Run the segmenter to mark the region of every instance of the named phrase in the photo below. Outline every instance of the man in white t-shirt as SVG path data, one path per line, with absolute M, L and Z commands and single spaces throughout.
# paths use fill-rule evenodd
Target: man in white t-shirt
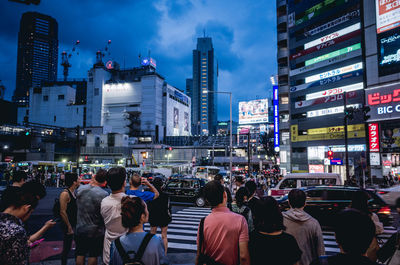
M 104 220 L 105 225 L 106 229 L 105 234 L 103 250 L 103 260 L 104 264 L 109 264 L 110 258 L 110 248 L 112 241 L 128 232 L 128 230 L 122 226 L 121 215 L 121 201 L 124 196 L 128 196 L 125 194 L 126 178 L 126 170 L 122 167 L 116 167 L 110 169 L 107 174 L 107 183 L 113 193 L 103 199 L 101 205 L 101 214 Z

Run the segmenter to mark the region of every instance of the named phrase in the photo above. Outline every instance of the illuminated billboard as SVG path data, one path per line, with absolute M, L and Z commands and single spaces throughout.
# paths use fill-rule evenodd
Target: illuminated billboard
M 357 90 L 363 89 L 364 86 L 362 82 L 354 84 L 340 87 L 339 87 L 321 91 L 309 94 L 306 95 L 306 100 L 316 99 L 318 98 L 336 95 L 342 94 L 344 92 L 356 91 Z
M 363 68 L 362 62 L 360 62 L 358 63 L 339 68 L 328 71 L 318 74 L 310 76 L 305 78 L 305 83 L 309 83 L 315 81 L 317 81 L 328 78 L 333 77 L 351 72 L 359 70 Z
M 369 121 L 374 121 L 394 119 L 400 119 L 400 89 L 398 85 L 394 84 L 395 85 L 390 85 L 376 88 L 372 89 L 365 90 L 366 96 L 366 103 L 371 109 L 369 113 L 370 117 Z
M 391 74 L 398 73 L 400 68 L 400 28 L 396 28 L 396 29 L 384 32 L 378 35 L 378 66 L 379 76 L 383 76 Z
M 264 123 L 268 122 L 268 99 L 261 99 L 259 100 L 255 100 L 243 102 L 239 102 L 239 124 L 251 124 Z
M 377 33 L 379 34 L 386 31 L 393 29 L 400 26 L 400 1 L 398 0 L 376 0 L 376 17 Z

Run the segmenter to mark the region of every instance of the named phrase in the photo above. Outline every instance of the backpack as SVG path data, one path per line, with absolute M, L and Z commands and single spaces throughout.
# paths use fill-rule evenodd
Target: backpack
M 143 240 L 140 245 L 137 253 L 136 253 L 134 258 L 132 260 L 129 256 L 129 253 L 134 253 L 134 251 L 130 251 L 126 252 L 122 246 L 120 241 L 120 237 L 118 237 L 115 241 L 115 245 L 117 250 L 123 261 L 123 265 L 145 265 L 141 260 L 147 246 L 154 234 L 148 233 L 147 232 Z

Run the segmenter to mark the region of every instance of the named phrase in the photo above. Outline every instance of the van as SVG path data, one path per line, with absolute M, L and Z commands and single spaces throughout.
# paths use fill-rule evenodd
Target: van
M 337 185 L 342 185 L 342 180 L 340 175 L 335 173 L 291 173 L 293 174 L 288 174 L 273 188 L 269 192 L 271 196 L 277 199 L 289 193 L 293 189 L 297 188 L 298 189 L 304 187 L 324 185 L 332 186 Z

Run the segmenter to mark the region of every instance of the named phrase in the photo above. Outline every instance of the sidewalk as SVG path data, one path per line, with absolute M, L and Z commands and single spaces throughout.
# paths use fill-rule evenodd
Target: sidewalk
M 169 263 L 170 265 L 174 264 L 185 265 L 193 265 L 195 264 L 195 260 L 196 254 L 192 253 L 172 253 L 168 254 L 169 259 Z M 47 260 L 43 261 L 34 263 L 29 263 L 32 265 L 58 265 L 61 263 L 60 259 L 55 258 L 57 259 Z M 74 265 L 75 263 L 75 259 L 69 259 L 68 261 L 68 265 Z M 100 262 L 97 264 L 101 264 Z

